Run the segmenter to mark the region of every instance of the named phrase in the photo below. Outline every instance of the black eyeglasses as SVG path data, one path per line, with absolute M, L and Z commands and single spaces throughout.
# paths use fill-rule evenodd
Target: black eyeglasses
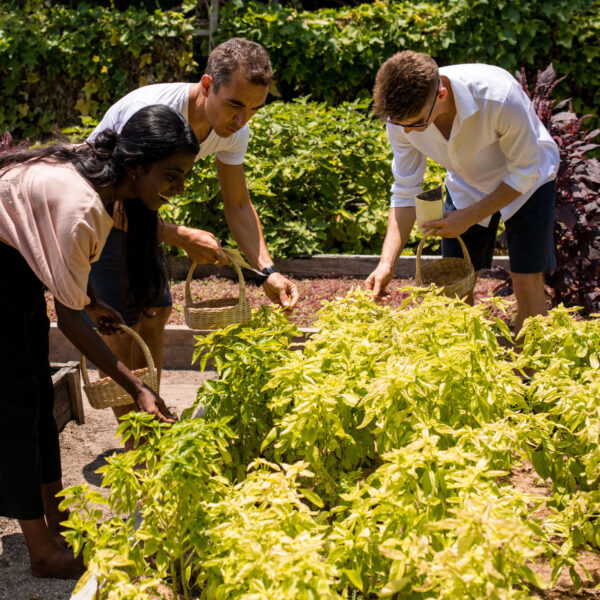
M 394 124 L 401 127 L 410 128 L 425 128 L 428 126 L 430 118 L 437 100 L 439 93 L 439 88 L 440 80 L 439 76 L 436 85 L 436 91 L 434 99 L 429 112 L 425 121 L 422 123 L 403 124 L 403 123 L 394 122 Z

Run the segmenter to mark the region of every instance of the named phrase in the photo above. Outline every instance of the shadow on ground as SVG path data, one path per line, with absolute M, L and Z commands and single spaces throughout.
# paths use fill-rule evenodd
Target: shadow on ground
M 88 463 L 83 467 L 82 472 L 84 479 L 90 484 L 101 488 L 103 475 L 96 472 L 100 467 L 107 465 L 107 458 L 116 454 L 121 454 L 125 451 L 121 449 L 110 449 L 98 455 L 92 462 Z

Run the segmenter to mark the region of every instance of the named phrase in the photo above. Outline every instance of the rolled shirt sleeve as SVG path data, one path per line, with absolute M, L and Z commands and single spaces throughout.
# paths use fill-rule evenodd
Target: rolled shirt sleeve
M 392 170 L 394 181 L 391 187 L 391 207 L 413 207 L 415 203 L 415 196 L 422 192 L 422 184 L 427 165 L 426 156 L 413 145 L 409 143 L 400 127 L 388 122 L 387 127 L 388 138 L 393 150 Z
M 533 113 L 533 107 L 524 103 L 523 99 L 517 98 L 519 90 L 512 88 L 505 103 L 495 105 L 494 123 L 498 136 L 499 146 L 505 157 L 508 172 L 503 179 L 503 182 L 521 194 L 525 194 L 534 188 L 545 174 L 541 172 L 542 158 L 542 152 L 538 140 L 537 126 L 538 122 Z

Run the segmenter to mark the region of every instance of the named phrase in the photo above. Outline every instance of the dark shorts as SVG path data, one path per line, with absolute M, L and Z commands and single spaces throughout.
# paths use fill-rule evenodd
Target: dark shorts
M 113 227 L 109 234 L 99 260 L 91 265 L 90 280 L 100 299 L 116 310 L 121 314 L 127 325 L 135 325 L 141 317 L 141 310 L 127 305 L 127 275 L 124 248 L 126 232 Z M 169 279 L 167 273 L 166 259 L 161 245 L 159 252 L 161 269 L 164 273 L 165 287 L 157 299 L 152 303 L 152 307 L 163 307 L 172 305 L 172 299 L 168 283 Z
M 555 201 L 556 193 L 555 180 L 540 186 L 518 211 L 505 222 L 509 253 L 510 271 L 514 273 L 541 273 L 549 271 L 556 266 L 553 233 L 555 218 Z M 475 271 L 491 268 L 497 231 L 500 220 L 500 213 L 494 213 L 488 226 L 474 225 L 461 235 L 469 252 Z M 458 240 L 454 238 L 442 238 L 442 252 L 444 257 L 462 257 L 463 253 Z M 444 209 L 447 214 L 456 209 L 449 194 L 447 193 Z

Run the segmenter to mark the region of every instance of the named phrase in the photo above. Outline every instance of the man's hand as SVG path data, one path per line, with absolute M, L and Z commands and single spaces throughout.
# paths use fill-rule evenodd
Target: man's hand
M 140 411 L 154 415 L 159 421 L 167 423 L 174 423 L 175 419 L 168 409 L 163 399 L 155 393 L 152 389 L 145 385 L 144 386 L 135 397 L 136 404 Z
M 425 230 L 431 230 L 433 234 L 439 236 L 447 238 L 455 238 L 463 233 L 473 225 L 478 222 L 473 216 L 473 211 L 469 208 L 454 210 L 441 219 L 425 222 L 420 226 Z
M 275 303 L 279 304 L 287 310 L 293 310 L 297 303 L 299 298 L 299 293 L 296 285 L 288 279 L 279 273 L 272 273 L 263 284 L 263 288 L 267 297 Z
M 394 273 L 392 268 L 380 263 L 372 273 L 367 278 L 364 283 L 365 289 L 372 291 L 375 297 L 381 300 L 385 300 L 389 298 L 389 293 L 385 291 L 387 286 L 393 277 Z
M 201 264 L 214 264 L 223 265 L 230 264 L 230 261 L 223 251 L 222 247 L 216 237 L 210 232 L 198 229 L 187 228 L 186 238 L 186 242 L 183 248 L 192 261 Z
M 90 302 L 86 308 L 87 314 L 98 327 L 99 332 L 106 335 L 119 334 L 124 334 L 123 330 L 119 326 L 119 324 L 126 324 L 120 314 L 107 304 L 96 298 L 91 297 Z

